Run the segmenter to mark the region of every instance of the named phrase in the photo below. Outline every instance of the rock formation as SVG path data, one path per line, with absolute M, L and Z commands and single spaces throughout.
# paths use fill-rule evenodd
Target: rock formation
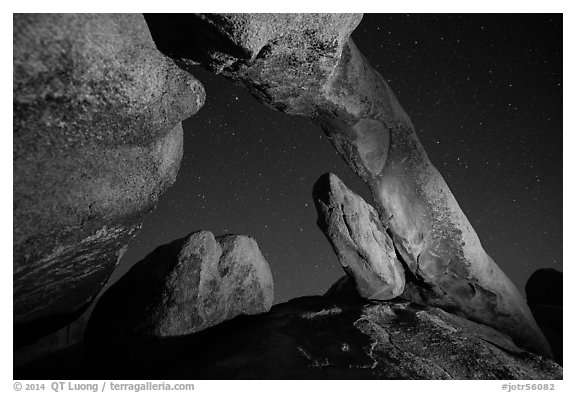
M 158 248 L 137 264 L 102 296 L 95 308 L 88 325 L 85 340 L 92 350 L 107 357 L 111 348 L 141 347 L 143 353 L 147 353 L 148 345 L 154 348 L 154 340 L 194 333 L 241 314 L 255 314 L 269 311 L 273 301 L 273 285 L 271 272 L 254 239 L 245 236 L 227 235 L 215 238 L 211 232 L 201 231 Z
M 77 318 L 63 327 L 43 336 L 32 343 L 14 349 L 13 354 L 13 363 L 15 367 L 27 364 L 35 360 L 54 353 L 62 351 L 66 349 L 81 345 L 84 339 L 84 335 L 87 324 L 95 303 L 93 301 L 88 308 Z
M 106 281 L 139 228 L 143 215 L 153 208 L 160 194 L 174 182 L 182 154 L 182 121 L 198 111 L 204 101 L 204 89 L 197 80 L 174 65 L 173 61 L 157 52 L 142 14 L 15 14 L 13 22 L 13 119 L 14 125 L 13 164 L 14 203 L 13 210 L 14 228 L 13 249 L 15 342 L 27 341 L 65 324 L 83 311 Z
M 356 284 L 353 279 L 349 275 L 345 275 L 336 281 L 327 291 L 323 296 L 333 299 L 350 302 L 353 301 L 363 302 L 366 300 L 360 296 L 356 287 Z
M 528 279 L 525 287 L 527 302 L 530 305 L 546 305 L 563 306 L 563 273 L 553 268 L 543 268 L 535 271 Z
M 308 116 L 317 122 L 349 165 L 368 185 L 372 191 L 377 209 L 392 235 L 395 246 L 411 273 L 421 284 L 411 296 L 425 304 L 434 305 L 486 324 L 511 335 L 518 344 L 542 354 L 551 355 L 550 349 L 520 292 L 483 249 L 477 235 L 440 174 L 430 161 L 418 139 L 411 122 L 382 76 L 372 68 L 349 36 L 361 19 L 359 14 L 241 14 L 175 15 L 146 15 L 146 19 L 158 49 L 171 57 L 184 69 L 191 70 L 199 64 L 244 86 L 262 102 L 286 113 Z
M 550 344 L 555 359 L 559 364 L 563 365 L 563 273 L 551 268 L 546 268 L 535 271 L 530 277 L 525 286 L 527 301 L 536 321 Z
M 316 183 L 314 187 L 314 200 L 318 213 L 318 224 L 325 234 L 332 245 L 345 272 L 354 280 L 357 291 L 365 299 L 385 300 L 392 299 L 403 293 L 405 283 L 404 270 L 397 258 L 393 243 L 382 224 L 376 210 L 365 202 L 361 197 L 351 191 L 333 174 L 324 174 Z
M 16 14 L 14 20 L 13 120 L 14 124 L 14 327 L 16 347 L 67 324 L 85 310 L 106 281 L 161 193 L 174 182 L 182 154 L 182 120 L 197 112 L 204 103 L 204 88 L 187 72 L 200 65 L 242 84 L 263 103 L 286 113 L 307 116 L 322 127 L 338 152 L 373 191 L 374 209 L 331 174 L 321 178 L 314 191 L 320 222 L 348 276 L 335 284 L 324 297 L 300 298 L 271 309 L 273 297 L 272 275 L 254 240 L 243 236 L 215 236 L 201 231 L 156 249 L 108 291 L 95 308 L 85 338 L 88 357 L 69 360 L 71 369 L 51 360 L 69 356 L 57 353 L 15 371 L 16 378 L 169 378 L 192 379 L 225 378 L 297 378 L 562 379 L 562 369 L 554 363 L 524 349 L 550 357 L 550 348 L 520 292 L 484 251 L 477 236 L 439 172 L 428 159 L 410 121 L 382 76 L 371 67 L 349 36 L 361 19 L 359 14 L 214 14 L 208 15 Z M 537 276 L 527 286 L 530 305 L 549 338 L 561 333 L 561 306 L 544 302 L 532 290 L 544 286 Z M 69 329 L 64 341 L 76 343 L 78 330 Z M 363 298 L 388 301 L 367 303 Z
M 275 306 L 266 314 L 239 317 L 193 335 L 170 338 L 162 341 L 154 353 L 149 355 L 149 365 L 134 361 L 120 348 L 112 346 L 107 359 L 118 359 L 114 366 L 107 361 L 98 363 L 91 357 L 86 358 L 86 362 L 61 361 L 58 368 L 47 359 L 27 367 L 15 370 L 14 378 L 107 379 L 254 379 L 549 379 L 562 379 L 562 368 L 552 361 L 525 351 L 516 346 L 508 336 L 488 327 L 448 313 L 438 308 L 418 306 L 412 303 L 391 301 L 365 304 L 316 296 L 295 299 Z

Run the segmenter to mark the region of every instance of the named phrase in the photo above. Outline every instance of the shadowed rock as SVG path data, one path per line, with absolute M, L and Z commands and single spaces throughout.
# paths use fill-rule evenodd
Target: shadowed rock
M 407 302 L 383 302 L 364 304 L 315 296 L 295 299 L 275 306 L 268 313 L 252 316 L 241 316 L 193 335 L 176 337 L 164 340 L 154 353 L 148 355 L 148 365 L 132 361 L 121 347 L 111 347 L 107 359 L 118 359 L 118 365 L 88 357 L 86 363 L 60 358 L 58 364 L 47 359 L 14 371 L 14 377 L 18 379 L 42 378 L 123 379 L 286 379 L 542 379 L 562 379 L 562 368 L 552 361 L 525 351 L 515 345 L 508 336 L 484 325 L 475 323 L 433 307 L 423 307 Z
M 521 294 L 505 274 L 484 251 L 476 234 L 442 177 L 429 160 L 415 133 L 413 125 L 382 76 L 372 68 L 349 36 L 361 18 L 356 14 L 222 14 L 173 16 L 164 14 L 145 16 L 159 50 L 174 58 L 182 68 L 189 70 L 197 63 L 244 86 L 262 102 L 286 113 L 308 116 L 317 122 L 349 165 L 368 185 L 372 191 L 377 210 L 392 234 L 395 247 L 416 280 L 422 284 L 408 292 L 411 298 L 424 304 L 431 304 L 486 324 L 511 335 L 518 344 L 542 354 L 551 355 L 550 349 Z
M 359 196 L 348 189 L 335 174 L 325 174 L 318 179 L 314 187 L 314 200 L 318 214 L 318 224 L 325 234 L 332 245 L 344 270 L 354 281 L 359 295 L 366 299 L 385 300 L 394 298 L 402 294 L 405 285 L 404 270 L 396 257 L 394 246 L 391 239 L 380 221 L 377 211 Z
M 359 294 L 354 281 L 350 276 L 346 275 L 339 279 L 333 284 L 330 287 L 324 295 L 325 297 L 348 302 L 356 301 L 363 302 L 365 301 Z
M 535 271 L 529 278 L 526 283 L 525 290 L 528 304 L 532 305 L 536 305 L 540 304 L 545 305 L 563 306 L 563 273 L 553 268 L 543 268 Z
M 549 342 L 555 359 L 559 364 L 563 364 L 563 273 L 551 268 L 536 270 L 528 280 L 525 287 L 528 304 L 533 314 L 535 319 Z
M 142 14 L 14 14 L 13 42 L 14 200 L 14 280 L 13 284 L 15 336 L 16 346 L 64 325 L 82 312 L 105 283 L 140 226 L 143 216 L 154 207 L 160 194 L 174 182 L 182 154 L 182 120 L 197 112 L 204 102 L 204 89 L 198 81 L 177 67 L 156 49 Z
M 63 327 L 43 336 L 29 345 L 25 345 L 13 351 L 13 360 L 14 368 L 31 362 L 52 353 L 58 352 L 82 343 L 84 336 L 86 326 L 94 305 L 93 301 L 88 308 L 77 318 Z
M 273 286 L 271 272 L 254 239 L 244 236 L 228 235 L 215 238 L 211 232 L 201 231 L 158 248 L 137 264 L 102 296 L 94 310 L 86 332 L 86 341 L 97 354 L 107 357 L 107 351 L 112 346 L 141 348 L 142 353 L 148 353 L 148 345 L 153 348 L 153 339 L 184 335 L 199 331 L 240 314 L 255 314 L 269 311 L 273 301 Z

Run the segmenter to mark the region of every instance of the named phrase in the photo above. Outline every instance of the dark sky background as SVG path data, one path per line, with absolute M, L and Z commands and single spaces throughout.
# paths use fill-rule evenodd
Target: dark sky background
M 352 37 L 371 64 L 386 78 L 415 125 L 417 133 L 431 160 L 442 174 L 479 236 L 485 249 L 523 292 L 526 280 L 537 269 L 550 266 L 562 271 L 562 15 L 398 15 L 366 14 Z M 237 233 L 254 237 L 270 265 L 274 279 L 276 304 L 301 295 L 323 294 L 343 273 L 329 243 L 316 225 L 316 213 L 311 195 L 313 184 L 322 173 L 334 172 L 351 188 L 371 202 L 367 188 L 345 164 L 319 128 L 305 118 L 291 116 L 269 109 L 252 98 L 243 88 L 199 68 L 195 75 L 205 86 L 208 100 L 199 113 L 184 122 L 184 155 L 177 181 L 161 198 L 158 208 L 146 218 L 142 231 L 132 243 L 113 280 L 155 248 L 197 230 L 206 229 L 216 234 Z

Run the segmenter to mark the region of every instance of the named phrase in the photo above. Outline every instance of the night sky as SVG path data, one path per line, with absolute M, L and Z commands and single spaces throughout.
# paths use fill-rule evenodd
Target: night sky
M 439 169 L 479 236 L 485 249 L 523 292 L 526 280 L 537 269 L 550 266 L 562 271 L 562 15 L 396 15 L 366 14 L 352 37 L 371 65 L 387 79 L 415 126 L 419 137 L 434 165 Z M 198 68 L 195 76 L 204 84 L 207 94 L 206 104 L 199 113 L 184 122 L 184 155 L 177 181 L 161 198 L 157 209 L 146 218 L 142 231 L 132 243 L 112 281 L 156 247 L 201 229 L 210 230 L 216 234 L 237 233 L 254 237 L 271 267 L 274 279 L 276 303 L 300 296 L 324 293 L 344 272 L 324 235 L 316 226 L 316 213 L 311 195 L 314 182 L 325 172 L 334 172 L 352 189 L 371 202 L 367 187 L 346 165 L 319 128 L 306 118 L 290 116 L 265 107 L 232 82 Z

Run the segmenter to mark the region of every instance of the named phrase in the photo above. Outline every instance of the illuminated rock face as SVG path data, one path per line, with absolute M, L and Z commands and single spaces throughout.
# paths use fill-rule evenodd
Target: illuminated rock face
M 46 331 L 35 331 L 35 325 L 50 330 L 62 326 L 85 308 L 103 286 L 126 249 L 127 244 L 136 234 L 143 218 L 155 205 L 160 194 L 174 182 L 181 161 L 183 139 L 181 121 L 196 113 L 204 103 L 203 86 L 156 49 L 142 14 L 14 14 L 14 78 L 13 82 L 14 158 L 14 309 L 15 337 L 41 335 Z
M 429 160 L 415 133 L 413 125 L 382 76 L 371 67 L 349 36 L 361 18 L 355 14 L 321 15 L 308 14 L 268 15 L 225 15 L 145 16 L 159 50 L 173 57 L 181 67 L 190 70 L 193 65 L 199 64 L 243 85 L 262 102 L 286 113 L 308 116 L 317 122 L 349 165 L 371 188 L 377 210 L 392 234 L 395 247 L 419 285 L 410 285 L 404 293 L 413 300 L 439 307 L 486 324 L 511 335 L 518 344 L 539 353 L 550 355 L 549 347 L 519 291 L 483 249 L 475 232 L 442 177 Z
M 155 348 L 146 342 L 138 341 L 127 349 L 120 345 L 111 346 L 106 350 L 100 345 L 102 360 L 98 360 L 93 352 L 88 352 L 80 376 L 95 379 L 112 379 L 116 376 L 129 375 L 136 378 L 211 380 L 230 379 L 271 379 L 276 380 L 299 379 L 429 379 L 496 379 L 500 380 L 533 379 L 563 379 L 563 369 L 553 361 L 519 348 L 508 336 L 489 327 L 446 312 L 436 307 L 418 305 L 407 301 L 370 302 L 354 301 L 325 296 L 306 296 L 273 306 L 269 312 L 257 315 L 241 316 L 198 333 L 180 337 L 158 340 Z M 33 366 L 36 370 L 20 376 L 17 369 L 14 376 L 40 379 L 44 375 L 54 375 L 54 365 L 46 360 Z M 59 367 L 60 375 L 73 379 L 73 371 Z
M 247 236 L 235 235 L 214 236 L 211 232 L 201 231 L 159 247 L 138 263 L 100 298 L 89 321 L 86 334 L 86 343 L 99 356 L 108 357 L 110 352 L 119 348 L 142 347 L 141 354 L 145 357 L 149 355 L 147 345 L 137 343 L 186 335 L 200 331 L 242 314 L 257 314 L 269 311 L 273 302 L 273 284 L 271 271 L 255 240 Z
M 314 189 L 314 200 L 318 213 L 318 224 L 325 234 L 332 245 L 344 270 L 352 279 L 360 296 L 366 299 L 383 300 L 392 299 L 402 294 L 405 283 L 404 270 L 397 258 L 393 243 L 382 224 L 376 210 L 365 202 L 361 197 L 347 188 L 335 174 L 325 174 L 316 183 Z

